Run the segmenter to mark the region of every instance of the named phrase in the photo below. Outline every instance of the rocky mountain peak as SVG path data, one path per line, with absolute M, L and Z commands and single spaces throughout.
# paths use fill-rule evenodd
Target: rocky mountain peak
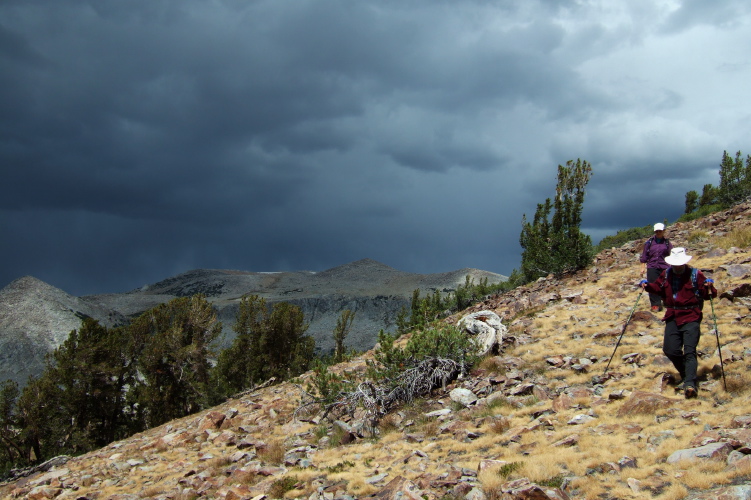
M 61 290 L 47 283 L 32 276 L 26 275 L 13 281 L 0 290 L 0 297 L 7 298 L 20 297 L 27 294 L 35 294 L 61 300 L 68 300 L 74 298 Z
M 90 303 L 80 298 L 71 295 L 32 276 L 25 276 L 10 283 L 0 291 L 0 380 L 12 379 L 21 384 L 25 383 L 29 376 L 39 374 L 44 366 L 46 355 L 64 342 L 71 331 L 80 327 L 82 319 L 88 317 L 94 318 L 104 325 L 111 326 L 124 322 L 124 317 L 116 312 Z

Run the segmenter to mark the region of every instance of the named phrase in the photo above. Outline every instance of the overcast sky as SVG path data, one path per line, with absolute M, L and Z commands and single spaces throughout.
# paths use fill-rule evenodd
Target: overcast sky
M 127 291 L 191 269 L 203 268 L 257 271 L 323 270 L 367 257 L 407 272 L 432 273 L 473 267 L 507 275 L 520 264 L 521 218 L 554 193 L 557 165 L 580 158 L 593 164 L 582 228 L 596 241 L 619 230 L 681 216 L 686 192 L 717 183 L 722 151 L 750 153 L 751 5 L 747 0 L 599 0 L 452 1 L 442 0 L 130 0 L 2 0 L 0 14 L 0 287 L 29 274 L 75 295 Z

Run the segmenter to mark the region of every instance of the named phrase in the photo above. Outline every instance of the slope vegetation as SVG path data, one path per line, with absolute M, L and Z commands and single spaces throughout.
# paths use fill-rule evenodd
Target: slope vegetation
M 662 323 L 638 292 L 640 241 L 599 253 L 590 269 L 558 279 L 550 277 L 495 297 L 447 320 L 453 322 L 470 311 L 490 310 L 498 314 L 509 328 L 500 353 L 486 358 L 472 374 L 386 416 L 375 433 L 366 431 L 358 417 L 331 423 L 315 415 L 295 419 L 302 387 L 313 376 L 310 372 L 297 381 L 257 388 L 210 410 L 172 422 L 79 457 L 65 458 L 0 488 L 0 497 L 115 499 L 275 498 L 334 499 L 368 498 L 449 499 L 614 499 L 747 498 L 751 487 L 751 391 L 747 353 L 751 351 L 751 203 L 706 218 L 669 227 L 668 235 L 676 246 L 687 246 L 695 265 L 713 277 L 722 296 L 706 306 L 700 345 L 700 398 L 687 400 L 670 386 L 673 369 L 661 352 Z M 333 368 L 354 377 L 363 376 L 372 351 Z M 475 401 L 453 401 L 451 390 L 465 388 L 477 397 Z M 636 303 L 636 310 L 626 330 L 622 327 Z M 720 370 L 717 338 L 725 365 Z M 608 373 L 604 366 L 614 356 Z M 613 351 L 622 332 L 622 344 Z

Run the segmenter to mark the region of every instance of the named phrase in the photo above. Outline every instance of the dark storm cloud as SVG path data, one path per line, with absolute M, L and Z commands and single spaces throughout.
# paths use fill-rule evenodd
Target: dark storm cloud
M 741 126 L 748 118 L 744 96 L 748 58 L 738 47 L 748 47 L 749 8 L 739 1 L 723 1 L 708 12 L 700 2 L 631 2 L 619 6 L 601 2 L 297 1 L 97 1 L 7 0 L 0 5 L 0 214 L 0 286 L 28 273 L 75 294 L 122 291 L 197 267 L 257 270 L 319 270 L 367 257 L 410 272 L 440 272 L 471 266 L 507 274 L 519 263 L 521 214 L 533 215 L 537 203 L 554 194 L 556 166 L 576 157 L 592 162 L 594 170 L 585 211 L 585 227 L 594 235 L 679 215 L 685 191 L 717 181 L 717 165 L 723 149 L 746 151 Z

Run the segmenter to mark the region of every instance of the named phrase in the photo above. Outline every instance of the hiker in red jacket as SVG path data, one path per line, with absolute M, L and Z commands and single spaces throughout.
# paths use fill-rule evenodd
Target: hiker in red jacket
M 672 249 L 672 245 L 665 235 L 665 225 L 657 222 L 654 226 L 654 234 L 645 243 L 640 259 L 642 266 L 642 277 L 646 279 L 649 283 L 653 283 L 669 266 L 665 261 L 665 257 L 669 255 Z M 663 306 L 662 301 L 659 295 L 654 293 L 649 293 L 651 308 L 652 312 L 658 312 L 663 310 Z
M 705 277 L 700 270 L 686 265 L 693 258 L 687 254 L 684 247 L 675 247 L 665 260 L 670 266 L 653 283 L 643 280 L 639 283 L 645 291 L 657 294 L 663 299 L 666 310 L 663 320 L 665 324 L 663 347 L 664 354 L 668 357 L 680 374 L 681 380 L 678 385 L 684 392 L 686 398 L 693 398 L 697 396 L 697 385 L 696 381 L 698 364 L 696 351 L 700 336 L 700 324 L 703 316 L 702 312 L 703 300 L 718 296 L 712 280 Z

